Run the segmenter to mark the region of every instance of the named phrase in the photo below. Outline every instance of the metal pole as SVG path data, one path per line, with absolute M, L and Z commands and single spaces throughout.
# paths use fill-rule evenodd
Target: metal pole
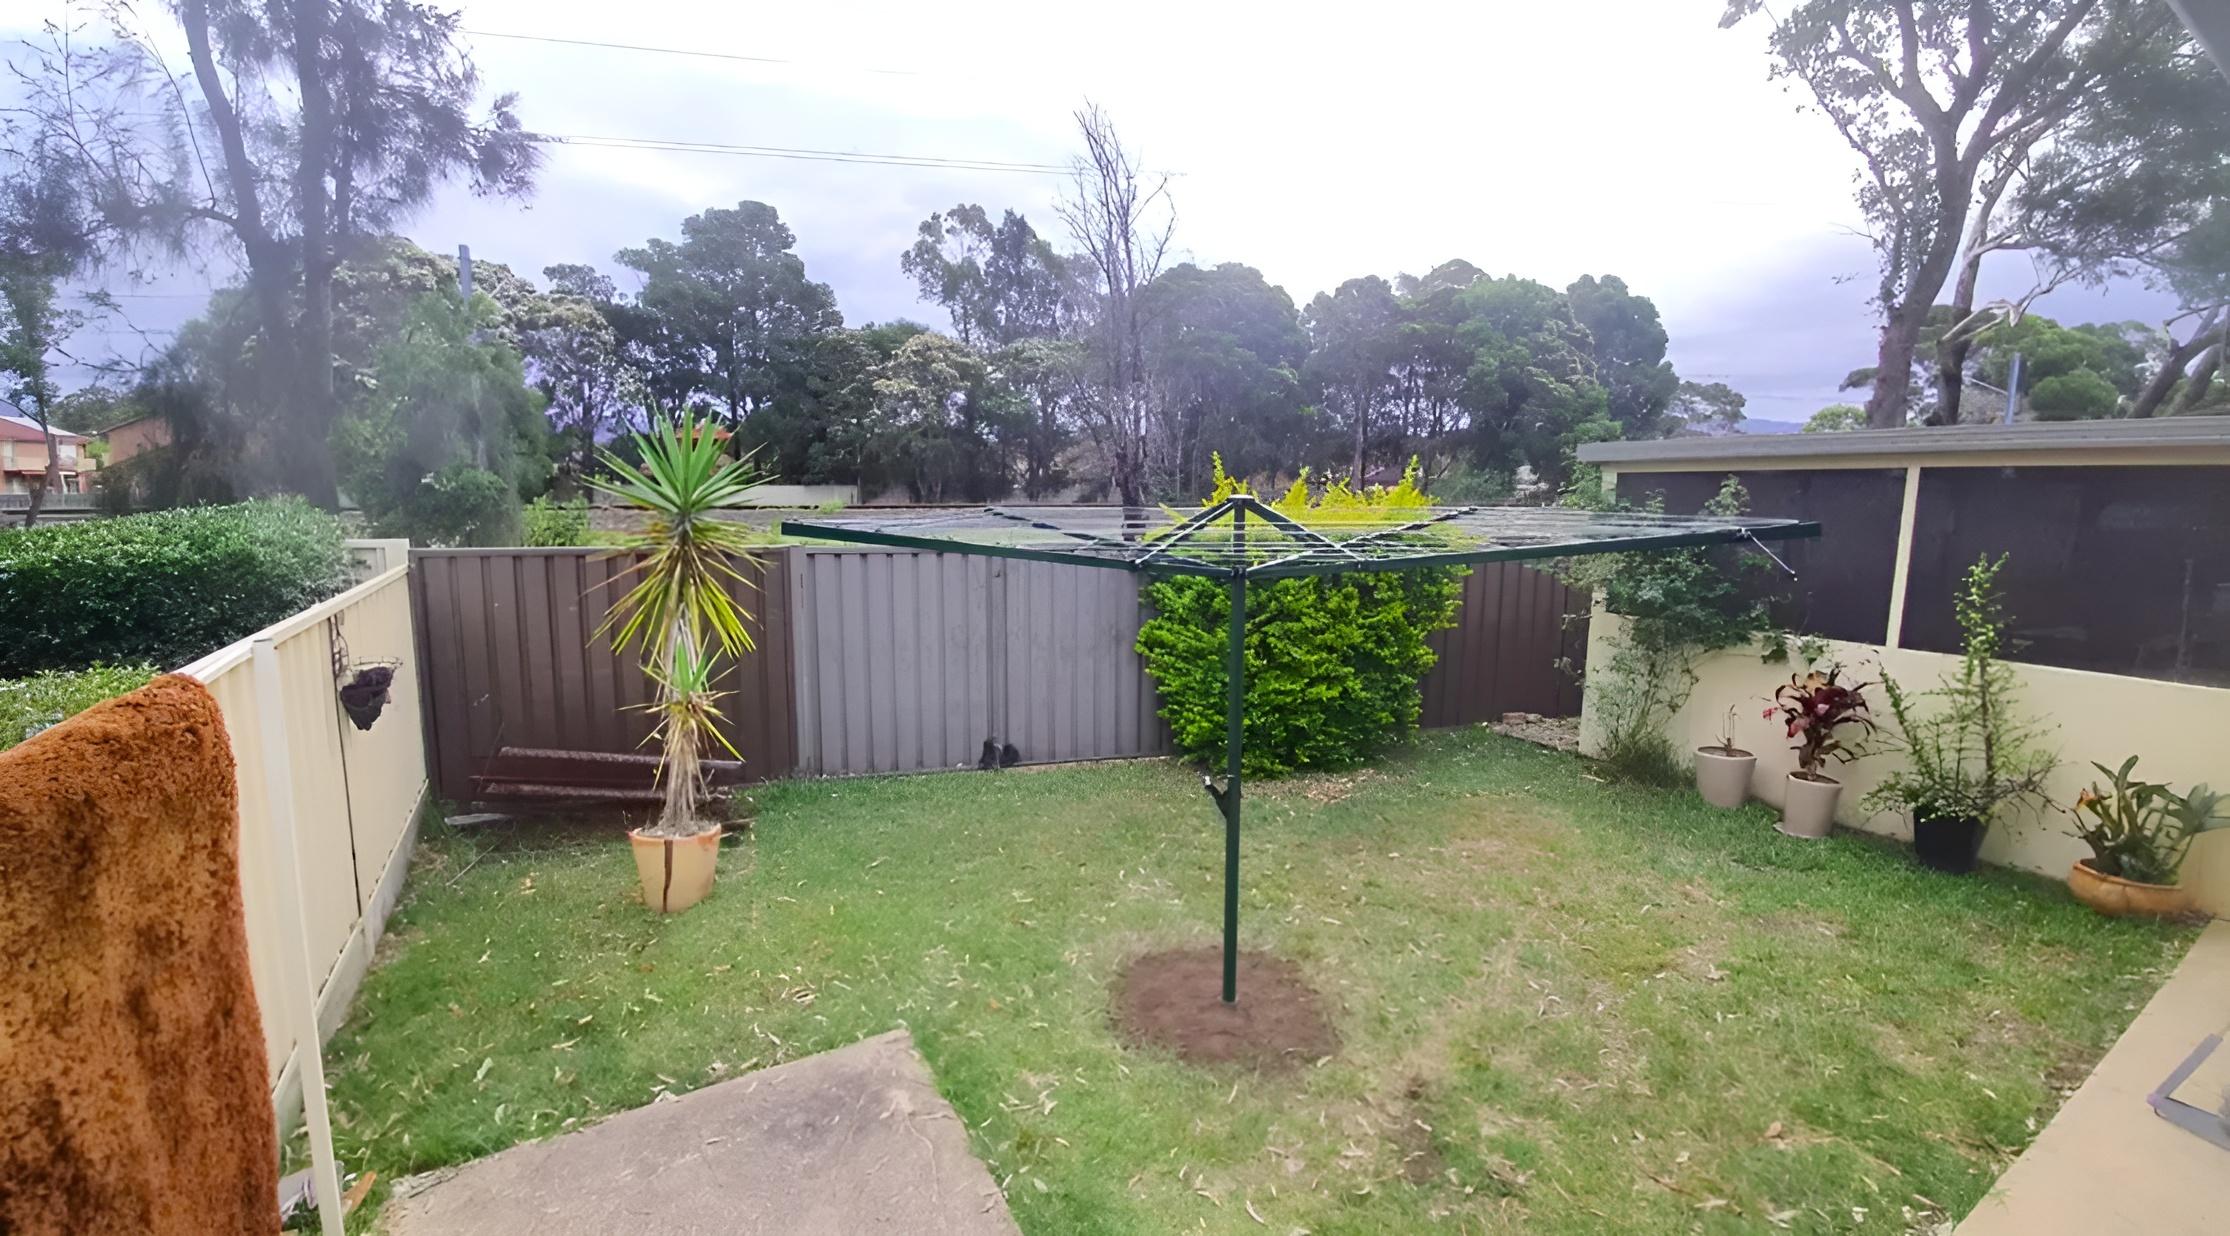
M 2007 394 L 2007 404 L 2002 424 L 2011 425 L 2016 423 L 2016 412 L 2019 405 L 2022 370 L 2022 354 L 2017 350 L 2011 358 Z
M 1238 954 L 1238 932 L 1241 790 L 1245 672 L 1246 573 L 1244 556 L 1246 505 L 1233 507 L 1234 546 L 1240 551 L 1229 584 L 1230 597 L 1229 642 L 1227 652 L 1227 782 L 1220 801 L 1226 821 L 1226 857 L 1222 987 L 1222 1000 L 1227 1004 L 1235 1003 Z

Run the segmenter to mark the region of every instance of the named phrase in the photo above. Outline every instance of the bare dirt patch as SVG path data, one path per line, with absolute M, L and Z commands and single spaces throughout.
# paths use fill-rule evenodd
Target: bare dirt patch
M 1560 751 L 1573 752 L 1579 749 L 1579 717 L 1551 718 L 1524 712 L 1510 712 L 1504 714 L 1500 721 L 1487 723 L 1496 733 Z
M 1239 958 L 1236 1003 L 1226 1005 L 1221 999 L 1221 954 L 1219 949 L 1197 947 L 1149 953 L 1134 960 L 1117 979 L 1112 1015 L 1119 1037 L 1133 1046 L 1162 1047 L 1189 1063 L 1207 1065 L 1234 1064 L 1266 1072 L 1291 1070 L 1333 1054 L 1339 1039 L 1320 998 L 1293 962 L 1264 953 L 1243 952 Z

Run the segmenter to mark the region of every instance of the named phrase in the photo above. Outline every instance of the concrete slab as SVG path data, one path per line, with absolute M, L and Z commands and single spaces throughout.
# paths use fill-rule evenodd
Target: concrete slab
M 929 1070 L 904 1031 L 895 1031 L 837 1050 L 782 1065 L 623 1114 L 548 1141 L 519 1146 L 467 1165 L 423 1192 L 387 1207 L 385 1228 L 394 1236 L 602 1236 L 619 1231 L 667 1236 L 849 1236 L 856 1233 L 901 1232 L 926 1236 L 1016 1236 L 1018 1230 L 986 1168 L 972 1154 L 962 1122 L 933 1087 Z
M 2230 921 L 2218 920 L 2207 928 L 2176 970 L 2073 1096 L 1955 1232 L 1955 1236 L 2120 1236 L 2217 1236 L 2230 1229 L 2230 1153 L 2158 1116 L 2146 1099 L 2207 1035 L 2230 1030 Z

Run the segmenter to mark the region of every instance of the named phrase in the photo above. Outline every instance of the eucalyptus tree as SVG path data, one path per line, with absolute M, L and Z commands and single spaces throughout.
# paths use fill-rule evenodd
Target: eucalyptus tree
M 1978 215 L 1987 221 L 2028 155 L 2101 98 L 2112 80 L 2143 60 L 2175 18 L 2164 6 L 2132 0 L 1803 0 L 1783 8 L 1755 0 L 1727 0 L 1722 26 L 1764 13 L 1777 76 L 1800 81 L 1863 163 L 1857 196 L 1881 265 L 1875 300 L 1884 322 L 1867 410 L 1871 427 L 1896 427 L 1907 422 L 1919 339 L 1963 252 L 1987 238 L 1973 230 Z
M 331 434 L 341 409 L 334 383 L 333 279 L 354 238 L 386 233 L 419 210 L 442 184 L 461 178 L 479 192 L 521 196 L 530 189 L 541 151 L 517 119 L 514 96 L 500 94 L 482 106 L 480 77 L 460 41 L 459 16 L 406 0 L 174 0 L 165 7 L 176 29 L 158 35 L 141 7 L 118 2 L 108 9 L 105 31 L 49 25 L 45 42 L 10 59 L 20 89 L 6 120 L 13 152 L 60 161 L 84 197 L 101 257 L 209 251 L 243 268 L 263 371 L 261 401 L 276 431 L 282 482 L 329 508 L 338 502 Z M 174 34 L 186 50 L 182 68 L 166 58 Z
M 831 288 L 808 277 L 803 259 L 794 252 L 796 236 L 771 205 L 744 200 L 732 208 L 711 208 L 683 220 L 679 242 L 658 238 L 616 254 L 617 263 L 641 274 L 642 286 L 632 305 L 647 317 L 642 366 L 652 393 L 663 407 L 710 406 L 731 431 L 799 384 L 817 339 L 843 325 Z

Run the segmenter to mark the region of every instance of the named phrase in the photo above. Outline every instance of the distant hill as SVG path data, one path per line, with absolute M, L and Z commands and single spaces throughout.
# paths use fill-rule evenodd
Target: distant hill
M 1802 431 L 1803 422 L 1787 421 L 1747 417 L 1738 424 L 1737 432 L 1744 434 L 1759 435 L 1773 435 L 1797 433 Z

